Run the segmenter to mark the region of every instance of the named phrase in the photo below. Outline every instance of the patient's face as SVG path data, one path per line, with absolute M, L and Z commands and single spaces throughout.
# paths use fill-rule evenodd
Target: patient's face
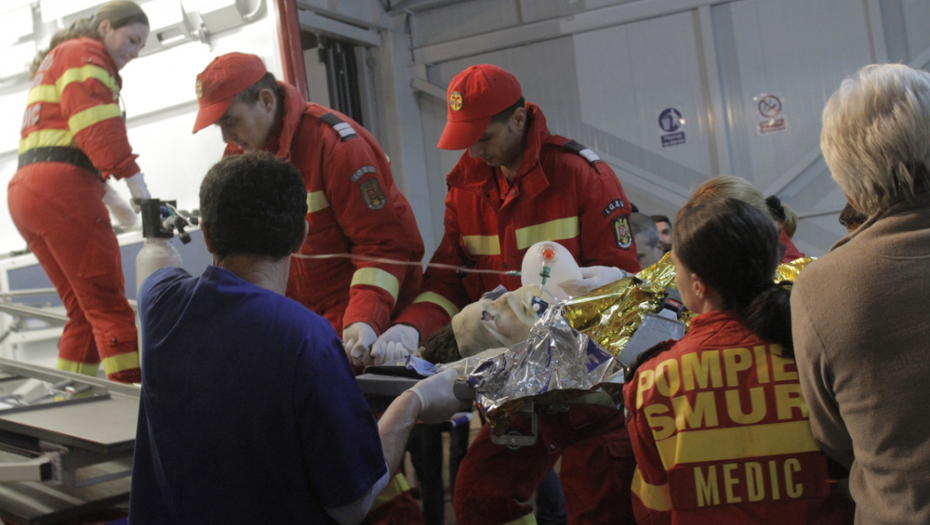
M 539 317 L 532 306 L 532 299 L 539 289 L 531 284 L 513 292 L 507 292 L 495 300 L 484 298 L 463 308 L 451 321 L 461 357 L 467 357 L 488 349 L 510 346 L 528 338 L 530 329 Z

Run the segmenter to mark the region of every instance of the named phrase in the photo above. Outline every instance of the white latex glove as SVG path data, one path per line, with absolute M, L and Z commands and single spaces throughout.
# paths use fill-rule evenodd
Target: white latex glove
M 353 365 L 362 367 L 371 365 L 373 361 L 369 350 L 371 346 L 378 338 L 374 330 L 367 323 L 361 322 L 355 322 L 345 328 L 342 335 L 347 356 Z
M 374 363 L 378 365 L 388 362 L 405 358 L 408 355 L 413 353 L 417 350 L 419 342 L 419 332 L 415 327 L 404 324 L 398 324 L 391 327 L 382 334 L 373 345 L 371 354 L 374 359 Z
M 143 173 L 139 172 L 132 176 L 125 179 L 125 181 L 132 197 L 132 206 L 136 214 L 140 213 L 141 209 L 139 201 L 152 198 L 145 182 Z
M 561 283 L 556 283 L 569 295 L 574 296 L 578 296 L 586 294 L 591 291 L 631 275 L 631 274 L 615 267 L 596 266 L 580 268 L 582 279 L 566 281 Z
M 463 401 L 456 398 L 453 392 L 453 385 L 460 375 L 453 369 L 448 369 L 440 373 L 418 382 L 410 390 L 417 395 L 421 403 L 421 409 L 417 418 L 427 424 L 439 424 L 447 420 L 457 412 L 469 410 L 471 405 L 471 401 Z
M 118 224 L 124 227 L 132 227 L 136 222 L 136 217 L 133 209 L 130 205 L 107 181 L 103 183 L 105 191 L 102 201 L 111 213 L 117 220 Z

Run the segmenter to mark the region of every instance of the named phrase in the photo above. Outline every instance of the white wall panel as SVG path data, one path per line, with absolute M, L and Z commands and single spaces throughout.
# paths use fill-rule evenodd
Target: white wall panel
M 134 60 L 120 73 L 123 78 L 122 100 L 128 116 L 127 124 L 129 140 L 154 197 L 177 200 L 182 208 L 198 207 L 200 183 L 208 168 L 220 159 L 224 148 L 219 131 L 212 126 L 195 135 L 191 134 L 197 110 L 195 83 L 196 74 L 203 70 L 215 56 L 234 51 L 250 52 L 263 57 L 269 70 L 280 76 L 280 64 L 275 22 L 266 10 L 265 17 L 253 23 L 213 37 L 210 45 L 199 42 L 191 42 Z M 6 201 L 6 187 L 16 170 L 19 129 L 29 84 L 22 82 L 0 91 L 0 204 L 0 253 L 24 248 L 24 244 L 10 218 Z M 118 182 L 114 186 L 128 200 L 129 194 L 125 184 Z

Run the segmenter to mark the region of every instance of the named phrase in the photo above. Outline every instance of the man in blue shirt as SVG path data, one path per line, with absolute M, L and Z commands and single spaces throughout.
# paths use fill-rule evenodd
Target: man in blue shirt
M 131 490 L 130 517 L 131 524 L 248 523 L 359 523 L 400 462 L 410 430 L 417 420 L 439 423 L 465 405 L 452 396 L 453 370 L 434 376 L 401 395 L 376 424 L 355 381 L 341 342 L 328 322 L 285 296 L 290 256 L 303 245 L 306 234 L 306 189 L 296 168 L 266 152 L 226 158 L 209 171 L 201 187 L 202 231 L 214 264 L 196 279 L 180 268 L 161 269 L 145 280 L 138 296 L 143 338 L 143 384 Z

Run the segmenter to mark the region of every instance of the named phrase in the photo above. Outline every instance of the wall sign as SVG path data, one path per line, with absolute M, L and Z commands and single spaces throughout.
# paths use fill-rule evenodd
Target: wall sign
M 658 125 L 662 132 L 660 136 L 663 148 L 687 143 L 686 142 L 685 133 L 683 129 L 685 121 L 680 110 L 674 107 L 670 107 L 665 109 L 658 113 Z
M 786 129 L 786 122 L 783 111 L 784 97 L 778 94 L 772 93 L 757 95 L 753 100 L 754 106 L 754 110 L 759 119 L 757 129 L 758 135 L 782 131 Z

